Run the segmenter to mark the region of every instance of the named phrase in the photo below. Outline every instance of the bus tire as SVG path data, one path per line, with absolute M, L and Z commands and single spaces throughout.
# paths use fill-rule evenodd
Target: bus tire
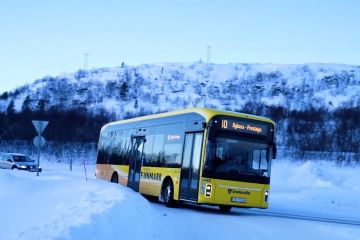
M 225 212 L 230 212 L 230 211 L 232 207 L 227 205 L 219 205 L 219 210 L 222 212 L 227 213 Z
M 163 192 L 163 196 L 164 202 L 167 207 L 172 207 L 176 204 L 175 203 L 173 195 L 174 197 L 174 189 L 172 181 L 170 180 L 171 179 L 167 180 L 164 186 Z
M 118 175 L 115 171 L 115 174 L 114 172 L 111 178 L 111 182 L 114 183 L 118 184 L 119 183 L 118 179 Z

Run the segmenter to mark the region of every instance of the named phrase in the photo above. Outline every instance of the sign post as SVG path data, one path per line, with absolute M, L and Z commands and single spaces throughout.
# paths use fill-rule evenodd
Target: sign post
M 47 126 L 49 122 L 47 121 L 37 121 L 33 120 L 32 122 L 38 134 L 33 140 L 34 145 L 38 148 L 38 152 L 37 169 L 37 176 L 39 176 L 39 168 L 40 164 L 39 163 L 40 161 L 40 157 L 41 147 L 45 145 L 45 137 L 44 139 L 41 135 L 43 131 L 44 131 Z

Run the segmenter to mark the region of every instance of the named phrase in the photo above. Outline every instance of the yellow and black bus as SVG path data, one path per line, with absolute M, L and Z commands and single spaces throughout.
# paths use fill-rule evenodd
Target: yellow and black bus
M 167 205 L 171 206 L 181 201 L 203 204 L 218 205 L 222 211 L 229 211 L 232 206 L 250 208 L 248 207 L 264 208 L 268 207 L 271 161 L 276 155 L 276 149 L 274 131 L 274 122 L 266 118 L 246 114 L 203 108 L 192 108 L 113 122 L 104 126 L 101 130 L 98 148 L 96 171 L 97 178 L 106 180 L 127 186 L 145 195 L 157 197 Z

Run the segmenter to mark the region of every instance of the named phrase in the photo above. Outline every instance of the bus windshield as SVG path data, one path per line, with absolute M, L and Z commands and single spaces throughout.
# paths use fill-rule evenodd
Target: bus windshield
M 270 178 L 270 171 L 271 145 L 263 142 L 260 142 L 249 139 L 243 139 L 226 137 L 223 136 L 214 138 L 208 140 L 207 153 L 204 170 L 204 175 L 210 177 L 220 179 L 245 181 L 256 182 L 262 182 Z

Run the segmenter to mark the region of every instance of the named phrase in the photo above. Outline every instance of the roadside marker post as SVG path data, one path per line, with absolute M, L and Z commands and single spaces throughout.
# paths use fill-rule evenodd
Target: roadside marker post
M 84 169 L 86 181 L 88 180 L 87 177 L 87 173 L 85 160 L 84 158 L 83 161 Z
M 40 156 L 41 148 L 43 146 L 44 146 L 46 141 L 44 137 L 41 136 L 42 132 L 44 131 L 47 126 L 49 122 L 47 121 L 37 121 L 33 120 L 32 122 L 38 134 L 33 140 L 34 145 L 38 148 L 38 152 L 37 169 L 37 176 L 39 176 Z

